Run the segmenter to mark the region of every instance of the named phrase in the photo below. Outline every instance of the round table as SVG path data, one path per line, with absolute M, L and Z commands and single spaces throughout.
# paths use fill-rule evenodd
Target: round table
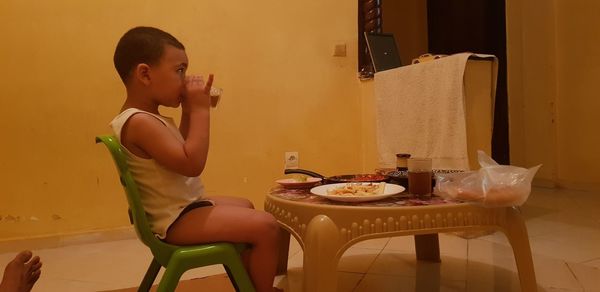
M 337 291 L 337 265 L 345 250 L 357 242 L 375 238 L 414 235 L 417 260 L 440 261 L 437 233 L 464 231 L 499 230 L 505 233 L 512 247 L 518 270 L 522 291 L 536 291 L 537 287 L 526 227 L 518 209 L 513 207 L 488 208 L 475 204 L 445 200 L 438 197 L 419 199 L 404 193 L 377 201 L 358 203 L 348 203 L 332 201 L 313 195 L 306 189 L 286 189 L 278 187 L 272 189 L 265 199 L 264 210 L 274 215 L 282 227 L 288 231 L 281 239 L 281 255 L 278 271 L 284 274 L 287 270 L 287 257 L 290 234 L 296 238 L 304 252 L 304 276 L 303 283 L 304 291 L 317 292 L 328 292 Z

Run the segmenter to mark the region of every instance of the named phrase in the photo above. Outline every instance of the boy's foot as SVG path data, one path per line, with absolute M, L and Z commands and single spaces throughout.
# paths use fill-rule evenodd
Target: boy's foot
M 33 257 L 32 252 L 30 251 L 22 251 L 16 255 L 14 259 L 6 266 L 3 278 L 0 284 L 0 292 L 29 292 L 35 283 L 39 278 L 41 274 L 41 268 L 42 264 L 38 256 Z

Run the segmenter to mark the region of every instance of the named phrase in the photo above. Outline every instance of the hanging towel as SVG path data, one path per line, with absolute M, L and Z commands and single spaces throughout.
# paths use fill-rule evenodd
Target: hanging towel
M 414 157 L 429 157 L 433 159 L 433 168 L 438 169 L 469 169 L 469 162 L 467 152 L 467 143 L 464 96 L 464 74 L 467 61 L 471 56 L 482 58 L 493 58 L 493 68 L 497 71 L 497 59 L 491 55 L 482 55 L 470 53 L 462 53 L 427 62 L 402 67 L 375 73 L 374 84 L 377 145 L 379 157 L 379 166 L 384 167 L 391 167 L 395 166 L 395 153 L 409 153 Z

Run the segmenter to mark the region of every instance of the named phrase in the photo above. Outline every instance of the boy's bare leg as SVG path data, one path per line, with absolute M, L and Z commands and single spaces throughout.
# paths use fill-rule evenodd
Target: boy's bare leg
M 35 283 L 39 278 L 41 274 L 41 268 L 42 264 L 38 256 L 33 257 L 31 251 L 22 251 L 16 255 L 16 257 L 6 266 L 3 278 L 0 284 L 0 292 L 29 292 Z
M 254 206 L 252 202 L 245 198 L 236 197 L 222 196 L 211 196 L 206 198 L 212 201 L 217 205 L 223 206 L 221 205 L 233 206 L 254 209 Z M 242 261 L 246 270 L 250 271 L 250 250 L 244 250 L 241 254 Z
M 248 259 L 249 273 L 257 292 L 274 292 L 273 283 L 278 261 L 278 241 L 280 229 L 276 219 L 269 213 L 247 208 L 227 205 L 219 205 L 217 201 L 217 206 L 196 208 L 183 215 L 174 223 L 170 227 L 165 240 L 170 243 L 181 245 L 187 245 L 223 241 L 239 243 L 248 243 L 252 246 L 249 252 Z

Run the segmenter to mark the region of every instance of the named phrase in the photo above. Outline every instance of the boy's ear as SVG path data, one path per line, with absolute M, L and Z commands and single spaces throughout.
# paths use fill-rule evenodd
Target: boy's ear
M 144 63 L 140 63 L 135 67 L 134 74 L 135 78 L 139 81 L 145 85 L 149 85 L 151 81 L 150 74 L 150 66 Z

